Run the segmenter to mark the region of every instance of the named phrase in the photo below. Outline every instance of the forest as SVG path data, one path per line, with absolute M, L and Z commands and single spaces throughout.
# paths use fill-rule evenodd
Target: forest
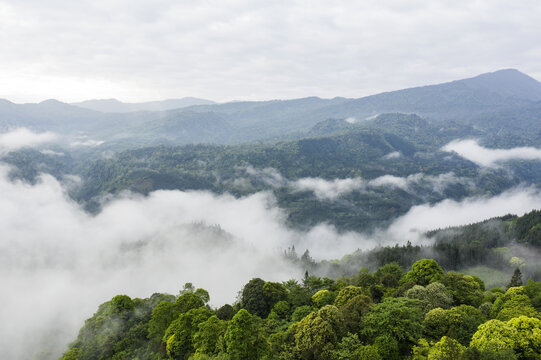
M 210 293 L 187 282 L 177 295 L 156 293 L 144 300 L 119 294 L 100 306 L 95 314 L 87 320 L 62 360 L 125 359 L 332 359 L 340 360 L 383 359 L 539 359 L 541 351 L 541 276 L 535 260 L 514 256 L 513 249 L 520 246 L 527 247 L 529 253 L 540 251 L 541 211 L 534 211 L 519 217 L 511 215 L 461 227 L 431 231 L 426 235 L 437 240 L 429 247 L 407 245 L 377 248 L 368 252 L 348 255 L 338 262 L 314 261 L 307 250 L 300 258 L 292 247 L 283 255 L 306 269 L 304 278 L 280 282 L 271 282 L 254 277 L 240 290 L 235 303 L 210 306 Z M 500 286 L 489 286 L 480 276 L 457 269 L 484 265 L 491 271 L 501 273 Z M 433 253 L 439 261 L 421 257 Z M 372 264 L 368 267 L 352 269 L 359 264 Z M 330 277 L 314 275 L 323 272 L 334 275 Z
M 306 274 L 302 280 L 290 280 L 282 283 L 253 278 L 240 290 L 236 303 L 213 307 L 208 305 L 211 295 L 187 282 L 178 295 L 156 293 L 144 300 L 119 294 L 101 305 L 93 316 L 87 320 L 62 360 L 115 359 L 377 359 L 538 359 L 541 354 L 541 283 L 530 279 L 524 283 L 520 269 L 516 269 L 506 286 L 487 289 L 479 277 L 452 271 L 446 271 L 432 258 L 415 261 L 407 273 L 396 261 L 389 263 L 372 272 L 362 268 L 357 276 L 334 279 Z

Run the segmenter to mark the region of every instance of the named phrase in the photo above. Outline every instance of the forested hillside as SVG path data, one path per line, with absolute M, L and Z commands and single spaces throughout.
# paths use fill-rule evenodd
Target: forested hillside
M 529 279 L 524 285 L 518 268 L 506 287 L 486 289 L 481 278 L 452 271 L 445 272 L 433 259 L 423 259 L 414 263 L 407 273 L 396 263 L 389 263 L 372 272 L 361 269 L 357 276 L 333 279 L 307 275 L 301 281 L 293 280 L 282 283 L 265 281 L 259 278 L 251 279 L 239 293 L 238 301 L 232 305 L 208 306 L 210 294 L 187 283 L 178 295 L 154 294 L 149 298 L 141 299 L 120 295 L 101 305 L 96 313 L 88 319 L 62 360 L 112 359 L 392 359 L 537 359 L 541 354 L 541 341 L 538 335 L 541 329 L 541 283 Z

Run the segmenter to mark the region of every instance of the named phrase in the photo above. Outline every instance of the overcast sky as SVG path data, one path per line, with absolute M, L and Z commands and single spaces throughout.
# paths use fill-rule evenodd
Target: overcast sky
M 359 97 L 383 91 L 447 81 L 505 68 L 516 68 L 541 80 L 541 0 L 504 1 L 500 0 L 437 1 L 401 0 L 324 1 L 220 0 L 216 1 L 184 0 L 76 0 L 0 0 L 0 97 L 17 102 L 32 102 L 53 98 L 68 102 L 94 98 L 117 98 L 124 101 L 139 101 L 192 96 L 216 100 L 290 98 L 309 96 L 332 97 L 336 96 Z

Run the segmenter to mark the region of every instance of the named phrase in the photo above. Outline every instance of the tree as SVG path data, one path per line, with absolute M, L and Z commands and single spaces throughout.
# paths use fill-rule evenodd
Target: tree
M 523 285 L 522 279 L 522 275 L 520 269 L 517 267 L 514 272 L 510 281 L 508 285 L 508 288 L 514 287 L 518 287 Z
M 367 295 L 367 293 L 360 287 L 352 286 L 348 286 L 340 290 L 334 301 L 334 305 L 338 307 L 340 307 L 344 305 L 350 300 L 355 297 L 359 295 Z
M 478 307 L 481 303 L 483 296 L 481 290 L 481 286 L 474 277 L 453 271 L 449 271 L 444 276 L 441 281 L 453 297 L 453 301 L 455 305 L 459 305 L 464 304 Z
M 365 295 L 358 295 L 351 299 L 345 304 L 339 308 L 343 315 L 344 320 L 344 324 L 349 332 L 353 333 L 357 333 L 359 332 L 362 319 L 368 312 L 373 303 L 371 298 Z
M 267 307 L 271 308 L 278 302 L 287 299 L 288 295 L 288 290 L 283 284 L 275 282 L 266 282 L 263 286 L 263 293 L 266 299 Z
M 231 305 L 227 304 L 225 304 L 217 310 L 216 314 L 219 319 L 222 320 L 231 320 L 235 314 L 236 313 L 234 309 Z
M 335 298 L 335 294 L 332 292 L 328 290 L 321 290 L 317 292 L 312 296 L 312 301 L 314 305 L 318 308 L 322 308 L 324 306 L 329 305 L 333 303 Z
M 301 320 L 297 325 L 295 335 L 295 350 L 299 353 L 301 358 L 306 360 L 315 359 L 327 359 L 331 357 L 332 353 L 340 339 L 344 334 L 343 320 L 342 316 L 336 307 L 332 305 L 326 305 L 317 312 L 311 313 Z
M 481 350 L 486 349 L 496 351 L 513 349 L 520 359 L 539 359 L 541 356 L 541 320 L 524 316 L 521 316 L 505 322 L 498 320 L 491 320 L 479 326 L 478 331 L 474 334 L 471 344 Z
M 224 336 L 227 352 L 232 359 L 244 360 L 259 359 L 268 351 L 268 344 L 264 337 L 257 317 L 251 314 L 246 309 L 242 309 L 231 319 Z
M 415 299 L 399 298 L 385 298 L 382 302 L 371 307 L 370 312 L 363 318 L 362 325 L 361 334 L 371 340 L 383 335 L 388 336 L 397 340 L 401 355 L 404 356 L 408 354 L 411 348 L 421 336 L 422 332 L 422 314 L 420 301 Z
M 198 325 L 198 330 L 195 334 L 193 338 L 195 347 L 198 354 L 214 355 L 218 353 L 220 349 L 219 350 L 217 346 L 221 337 L 225 334 L 226 329 L 227 325 L 225 321 L 221 320 L 215 315 Z
M 163 339 L 166 344 L 167 355 L 172 359 L 187 359 L 195 351 L 193 343 L 193 336 L 199 328 L 198 325 L 206 321 L 212 314 L 206 307 L 199 307 L 181 314 L 178 318 L 173 321 L 166 331 Z M 182 296 L 188 295 L 187 293 Z
M 152 312 L 151 318 L 148 325 L 148 337 L 154 345 L 159 345 L 161 342 L 166 330 L 174 319 L 180 314 L 180 312 L 175 304 L 167 301 L 163 301 L 154 308 Z
M 432 347 L 430 349 L 428 353 L 428 360 L 454 360 L 459 359 L 466 349 L 467 348 L 454 339 L 445 336 Z
M 415 262 L 412 266 L 412 270 L 406 274 L 406 279 L 414 282 L 419 285 L 425 286 L 432 282 L 438 281 L 444 276 L 444 272 L 440 265 L 436 261 L 432 259 L 423 259 Z
M 263 291 L 263 288 L 266 282 L 259 278 L 253 278 L 245 285 L 242 292 L 241 301 L 243 308 L 250 312 L 252 314 L 257 315 L 263 318 L 267 317 L 270 310 L 270 308 L 267 302 L 267 299 Z
M 188 312 L 190 310 L 198 308 L 204 306 L 204 301 L 198 296 L 191 292 L 187 292 L 180 296 L 179 296 L 175 302 L 175 304 L 179 312 L 184 313 Z
M 417 299 L 421 301 L 423 313 L 426 313 L 431 310 L 437 308 L 442 308 L 447 309 L 452 305 L 453 299 L 451 295 L 447 291 L 444 285 L 438 282 L 435 282 L 430 284 L 425 287 L 417 285 L 410 289 L 405 292 L 405 297 L 412 299 Z

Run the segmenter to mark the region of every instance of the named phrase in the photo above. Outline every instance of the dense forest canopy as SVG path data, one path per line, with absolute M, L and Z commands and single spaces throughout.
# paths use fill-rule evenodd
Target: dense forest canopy
M 541 354 L 541 283 L 529 279 L 525 283 L 518 267 L 506 287 L 487 288 L 479 277 L 452 271 L 445 272 L 437 262 L 431 259 L 422 259 L 415 262 L 407 272 L 396 262 L 389 263 L 372 272 L 362 268 L 356 276 L 334 279 L 306 274 L 302 280 L 291 280 L 282 283 L 253 278 L 243 287 L 236 302 L 216 307 L 209 306 L 209 292 L 187 283 L 178 295 L 156 294 L 144 299 L 118 295 L 100 306 L 97 312 L 85 322 L 76 340 L 61 359 L 325 359 L 537 359 Z

